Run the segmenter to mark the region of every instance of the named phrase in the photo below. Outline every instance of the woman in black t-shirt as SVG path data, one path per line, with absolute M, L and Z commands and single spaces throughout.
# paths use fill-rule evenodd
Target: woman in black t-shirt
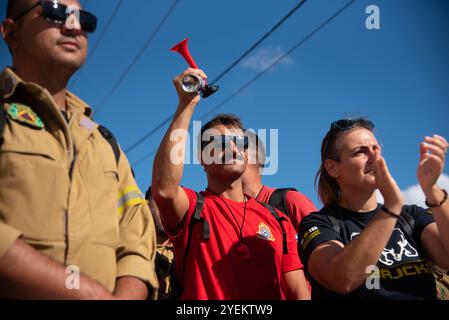
M 367 119 L 344 119 L 333 123 L 323 141 L 321 150 L 322 162 L 317 176 L 319 197 L 325 206 L 322 210 L 303 219 L 299 232 L 299 251 L 309 279 L 312 285 L 312 299 L 436 299 L 435 282 L 427 261 L 431 261 L 443 268 L 449 269 L 449 203 L 446 191 L 439 188 L 436 183 L 444 168 L 445 158 L 449 145 L 442 136 L 426 137 L 421 146 L 421 157 L 417 172 L 419 183 L 427 199 L 428 210 L 415 206 L 404 206 L 401 191 L 392 177 L 381 154 L 381 149 L 373 133 L 374 125 Z M 380 191 L 384 199 L 384 205 L 378 205 L 375 190 Z

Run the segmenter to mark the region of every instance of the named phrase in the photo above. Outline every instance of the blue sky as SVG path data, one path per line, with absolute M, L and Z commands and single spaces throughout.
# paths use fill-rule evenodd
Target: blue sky
M 348 117 L 366 116 L 375 122 L 378 136 L 391 171 L 403 191 L 417 184 L 416 169 L 419 157 L 419 144 L 424 136 L 438 133 L 449 138 L 449 36 L 448 2 L 444 0 L 378 0 L 370 1 L 358 0 L 295 51 L 285 60 L 217 111 L 238 114 L 247 127 L 258 129 L 279 129 L 279 169 L 276 175 L 263 178 L 266 184 L 275 187 L 296 187 L 319 205 L 313 183 L 319 164 L 321 141 L 333 120 Z M 212 80 L 296 5 L 298 1 L 289 0 L 229 1 L 180 0 L 175 9 L 116 91 L 94 118 L 114 132 L 124 150 L 174 112 L 178 101 L 170 80 L 186 67 L 184 59 L 168 50 L 185 37 L 190 37 L 190 50 L 198 64 Z M 98 106 L 152 33 L 174 1 L 170 0 L 124 0 L 108 32 L 99 44 L 95 53 L 83 68 L 71 89 L 94 108 Z M 198 119 L 224 100 L 259 72 L 264 65 L 292 47 L 345 4 L 349 0 L 309 0 L 283 25 L 255 50 L 249 58 L 234 69 L 219 82 L 221 89 L 217 94 L 199 104 L 193 119 Z M 86 7 L 99 17 L 98 32 L 90 37 L 90 47 L 95 45 L 118 0 L 89 0 Z M 156 149 L 165 131 L 165 127 L 128 154 L 130 162 L 135 163 Z M 207 183 L 200 165 L 187 165 L 182 184 L 195 189 L 203 189 Z M 151 182 L 153 155 L 134 167 L 139 186 L 144 191 Z M 366 7 L 373 4 L 380 8 L 381 30 L 366 30 Z M 3 66 L 12 63 L 3 42 L 0 46 L 0 61 Z M 2 0 L 1 11 L 4 16 L 6 1 Z

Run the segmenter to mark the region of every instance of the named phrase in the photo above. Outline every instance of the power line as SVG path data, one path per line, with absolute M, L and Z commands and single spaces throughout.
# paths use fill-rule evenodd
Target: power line
M 121 83 L 126 77 L 131 70 L 139 60 L 143 54 L 146 49 L 153 40 L 174 10 L 180 0 L 175 0 L 156 28 L 154 30 L 132 61 L 125 70 L 109 92 L 94 111 L 98 114 L 108 100 L 115 92 Z
M 238 95 L 245 90 L 256 81 L 265 74 L 289 55 L 301 46 L 319 32 L 323 28 L 333 20 L 337 17 L 351 5 L 357 0 L 351 0 L 336 12 L 317 27 L 311 32 L 292 47 L 283 55 L 276 60 L 270 65 L 260 72 L 255 76 L 243 85 L 237 90 L 216 106 L 214 107 L 199 119 L 202 120 L 209 116 L 212 113 L 216 111 Z M 157 150 L 155 150 L 145 156 L 132 164 L 133 167 L 135 167 L 151 157 L 151 156 L 157 152 Z M 162 123 L 157 127 L 152 130 L 152 134 L 161 128 L 165 124 L 167 120 L 164 120 L 163 125 Z M 134 148 L 138 145 L 134 144 L 132 148 Z M 174 114 L 168 118 L 170 120 Z
M 289 18 L 308 0 L 302 0 L 280 20 L 266 33 L 258 40 L 247 50 L 236 60 L 222 72 L 219 76 L 214 79 L 211 83 L 215 83 L 222 78 L 228 73 L 256 48 L 265 40 Z M 132 145 L 124 152 L 128 153 L 160 129 L 167 123 L 169 122 L 173 115 L 171 115 L 165 119 L 157 126 L 138 140 Z
M 277 23 L 265 34 L 258 40 L 245 52 L 229 66 L 218 76 L 212 81 L 211 82 L 212 84 L 217 82 L 221 79 L 228 73 L 236 66 L 256 48 L 265 40 L 277 29 L 297 11 L 307 0 L 302 0 L 286 15 Z
M 119 0 L 119 1 L 113 11 L 107 22 L 105 27 L 102 32 L 95 44 L 93 48 L 90 52 L 84 64 L 84 68 L 86 66 L 96 51 L 96 50 L 106 34 L 110 27 L 117 13 L 123 2 L 123 0 Z M 80 74 L 82 73 L 83 69 L 81 69 L 76 75 L 71 85 L 72 89 L 74 87 L 79 79 Z M 86 3 L 90 0 L 86 0 L 86 2 L 84 3 Z

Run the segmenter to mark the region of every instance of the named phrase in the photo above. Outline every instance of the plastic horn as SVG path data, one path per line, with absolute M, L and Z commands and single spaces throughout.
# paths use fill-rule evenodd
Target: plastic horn
M 185 76 L 182 80 L 182 87 L 185 92 L 194 93 L 192 92 L 200 93 L 203 98 L 207 98 L 216 92 L 220 88 L 216 85 L 209 86 L 206 80 L 199 77 L 195 75 L 190 74 Z M 174 46 L 171 50 L 180 54 L 186 61 L 190 67 L 195 69 L 199 69 L 197 65 L 189 52 L 187 43 L 189 39 L 187 38 L 178 44 Z

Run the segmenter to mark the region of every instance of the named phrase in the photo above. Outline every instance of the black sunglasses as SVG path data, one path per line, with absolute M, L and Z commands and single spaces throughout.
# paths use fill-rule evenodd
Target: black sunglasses
M 330 131 L 335 130 L 344 131 L 349 130 L 355 127 L 356 126 L 365 128 L 370 130 L 374 130 L 375 126 L 374 125 L 370 120 L 362 118 L 357 118 L 359 119 L 342 119 L 331 123 Z
M 201 146 L 201 150 L 202 150 L 208 145 L 213 142 L 214 143 L 214 147 L 223 150 L 230 147 L 232 142 L 236 146 L 238 150 L 243 151 L 248 149 L 249 144 L 249 140 L 247 136 L 222 135 L 216 135 L 218 136 L 213 136 L 211 137 L 211 141 L 202 141 Z
M 40 0 L 34 5 L 18 15 L 12 21 L 16 22 L 22 18 L 27 14 L 37 7 L 41 6 L 42 10 L 42 14 L 45 19 L 52 22 L 56 24 L 62 24 L 66 23 L 68 17 L 72 14 L 74 14 L 73 10 L 67 5 L 61 4 L 56 1 L 48 1 Z M 92 14 L 88 12 L 83 10 L 79 10 L 79 22 L 83 31 L 91 33 L 95 32 L 97 25 L 97 18 Z
M 355 119 L 342 119 L 331 123 L 330 129 L 323 143 L 322 149 L 322 153 L 321 153 L 323 162 L 327 157 L 328 149 L 329 143 L 330 145 L 331 140 L 334 140 L 337 132 L 346 131 L 353 129 L 355 127 L 359 127 L 367 129 L 373 131 L 375 127 L 374 123 L 367 119 L 361 118 Z

